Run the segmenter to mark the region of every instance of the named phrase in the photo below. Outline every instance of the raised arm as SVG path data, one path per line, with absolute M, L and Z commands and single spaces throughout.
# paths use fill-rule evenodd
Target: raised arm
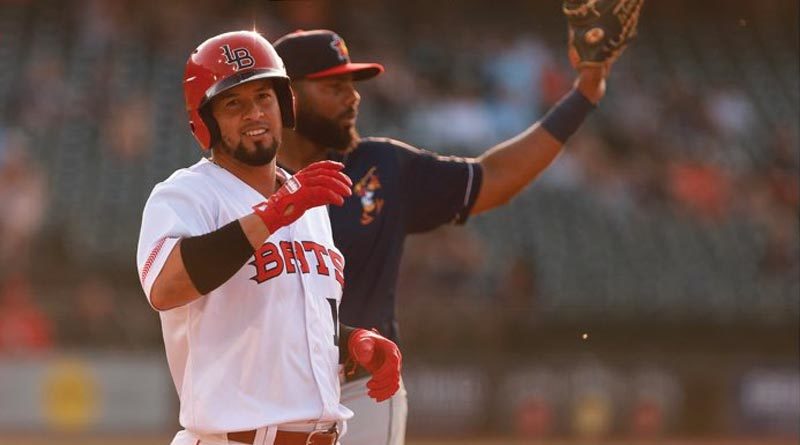
M 243 265 L 246 260 L 266 239 L 269 234 L 265 224 L 254 212 L 206 235 L 182 239 L 175 244 L 153 285 L 150 296 L 151 305 L 158 310 L 168 310 L 188 304 L 206 293 L 204 281 L 210 279 L 215 282 L 220 280 L 215 277 L 222 277 L 222 282 L 226 281 Z M 200 265 L 198 259 L 213 262 L 207 266 Z M 188 270 L 192 270 L 197 278 L 193 280 Z M 204 269 L 215 269 L 209 276 Z M 184 249 L 189 250 L 184 258 Z M 197 289 L 202 287 L 205 293 Z
M 310 208 L 326 204 L 342 205 L 345 197 L 352 193 L 350 179 L 340 171 L 344 165 L 330 161 L 322 161 L 310 165 L 296 174 L 265 202 L 254 207 L 254 212 L 207 234 L 182 239 L 175 244 L 151 289 L 150 300 L 153 307 L 159 310 L 167 310 L 187 304 L 219 287 L 232 277 L 272 233 L 296 220 Z
M 567 18 L 569 36 L 568 53 L 571 64 L 579 72 L 573 89 L 539 121 L 520 134 L 491 148 L 478 158 L 483 170 L 482 186 L 471 212 L 477 214 L 506 203 L 535 179 L 548 167 L 560 152 L 564 142 L 575 132 L 592 109 L 600 102 L 606 91 L 606 81 L 612 65 L 636 34 L 638 20 L 643 0 L 565 0 L 562 7 Z
M 477 214 L 506 203 L 535 179 L 548 167 L 560 152 L 567 137 L 576 130 L 584 119 L 605 94 L 605 67 L 587 67 L 581 69 L 573 90 L 542 119 L 518 135 L 491 148 L 478 158 L 483 171 L 483 180 L 481 188 L 471 213 Z

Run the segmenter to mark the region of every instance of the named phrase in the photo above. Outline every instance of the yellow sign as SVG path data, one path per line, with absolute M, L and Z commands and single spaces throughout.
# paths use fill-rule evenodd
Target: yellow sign
M 44 374 L 42 385 L 43 390 L 42 399 L 42 407 L 45 418 L 49 425 L 55 429 L 74 431 L 82 430 L 91 425 L 96 419 L 98 411 L 98 391 L 96 382 L 89 367 L 81 361 L 75 360 L 63 360 L 53 364 Z

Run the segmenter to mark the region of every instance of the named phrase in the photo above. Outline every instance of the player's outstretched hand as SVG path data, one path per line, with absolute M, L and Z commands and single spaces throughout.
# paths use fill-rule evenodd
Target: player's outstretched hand
M 300 218 L 308 209 L 318 206 L 332 204 L 340 206 L 344 203 L 344 198 L 352 194 L 351 188 L 352 182 L 348 176 L 341 172 L 344 167 L 342 163 L 331 161 L 320 161 L 309 165 L 295 174 L 265 202 L 258 205 L 253 208 L 265 224 L 270 234 Z
M 621 54 L 636 35 L 638 22 L 644 0 L 563 0 L 562 9 L 568 23 L 570 54 L 570 59 L 574 67 L 597 66 L 610 66 Z
M 386 400 L 395 394 L 399 388 L 402 363 L 402 356 L 396 344 L 375 332 L 363 329 L 355 329 L 349 337 L 348 346 L 350 357 L 356 362 L 372 373 L 372 377 L 367 383 L 368 395 L 379 403 Z
M 568 54 L 571 64 L 580 73 L 575 86 L 592 103 L 597 104 L 606 92 L 606 79 L 609 75 L 613 64 L 636 36 L 639 18 L 644 0 L 564 0 L 562 9 L 567 19 L 569 40 Z

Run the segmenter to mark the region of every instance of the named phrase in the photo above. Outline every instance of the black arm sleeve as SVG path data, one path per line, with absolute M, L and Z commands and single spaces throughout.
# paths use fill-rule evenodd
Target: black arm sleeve
M 238 220 L 234 221 L 210 233 L 198 236 L 182 239 L 180 246 L 184 266 L 195 288 L 203 295 L 215 290 L 233 276 L 245 263 L 254 251 L 243 230 Z

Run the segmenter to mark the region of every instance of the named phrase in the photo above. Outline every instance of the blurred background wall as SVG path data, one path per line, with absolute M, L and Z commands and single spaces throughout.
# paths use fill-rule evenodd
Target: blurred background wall
M 615 67 L 608 96 L 552 167 L 509 206 L 472 220 L 466 227 L 442 229 L 410 240 L 403 266 L 399 300 L 406 381 L 410 394 L 409 439 L 482 435 L 528 439 L 661 439 L 675 437 L 713 437 L 797 440 L 800 421 L 799 331 L 800 283 L 798 124 L 800 114 L 797 0 L 649 0 L 645 6 L 638 39 Z M 153 185 L 201 156 L 189 132 L 182 102 L 181 78 L 186 57 L 204 38 L 233 29 L 258 29 L 271 40 L 298 28 L 332 28 L 346 38 L 353 60 L 383 62 L 388 72 L 359 86 L 363 98 L 359 124 L 362 134 L 394 137 L 441 153 L 471 156 L 527 127 L 567 91 L 574 77 L 565 53 L 565 26 L 558 1 L 351 0 L 332 2 L 110 1 L 0 0 L 0 443 L 17 443 L 13 437 L 64 434 L 145 434 L 168 438 L 178 428 L 175 390 L 168 376 L 157 314 L 150 309 L 139 286 L 134 259 L 142 208 Z

